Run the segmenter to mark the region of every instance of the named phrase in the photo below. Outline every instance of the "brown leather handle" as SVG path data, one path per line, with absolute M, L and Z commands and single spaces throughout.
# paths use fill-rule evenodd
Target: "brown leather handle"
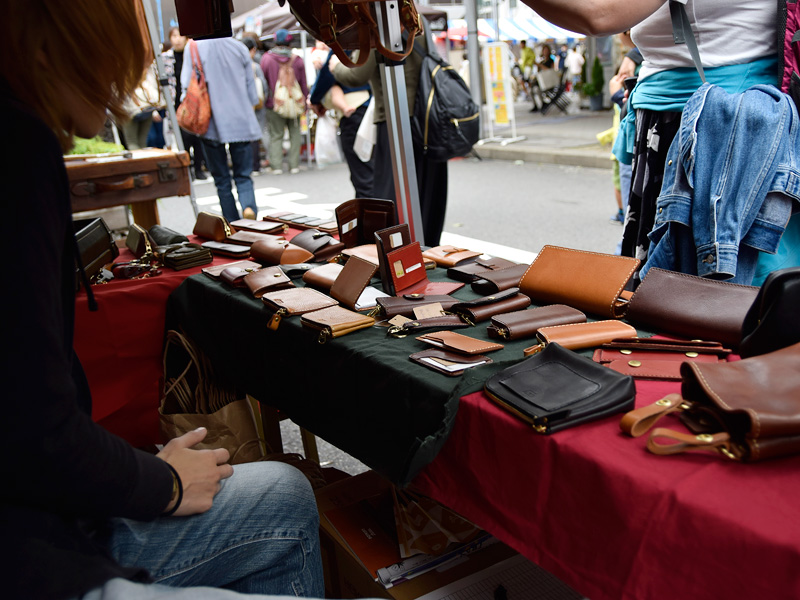
M 721 454 L 733 460 L 741 460 L 741 456 L 736 453 L 736 448 L 730 443 L 730 435 L 726 432 L 711 434 L 686 434 L 666 428 L 656 428 L 649 437 L 647 444 L 647 449 L 657 455 L 670 455 L 693 451 L 708 451 Z
M 146 174 L 140 174 L 136 175 L 130 175 L 122 179 L 114 181 L 106 182 L 84 181 L 73 184 L 71 188 L 72 193 L 77 196 L 92 196 L 98 194 L 121 191 L 146 187 L 153 185 L 154 179 L 152 175 Z
M 684 408 L 683 399 L 680 394 L 674 393 L 666 396 L 653 404 L 635 409 L 625 414 L 620 422 L 620 427 L 622 431 L 633 437 L 638 437 L 642 435 L 652 428 L 656 422 L 666 415 Z

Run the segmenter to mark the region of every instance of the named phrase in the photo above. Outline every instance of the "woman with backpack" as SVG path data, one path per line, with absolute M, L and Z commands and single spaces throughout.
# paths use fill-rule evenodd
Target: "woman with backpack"
M 294 174 L 299 172 L 301 138 L 300 125 L 300 118 L 305 111 L 307 97 L 309 92 L 306 79 L 304 62 L 301 58 L 294 55 L 290 47 L 292 36 L 286 29 L 279 29 L 275 36 L 276 46 L 262 56 L 261 66 L 270 90 L 266 102 L 269 133 L 269 171 L 274 174 L 282 174 L 283 154 L 283 142 L 285 131 L 289 132 L 290 147 L 288 158 L 290 173 Z

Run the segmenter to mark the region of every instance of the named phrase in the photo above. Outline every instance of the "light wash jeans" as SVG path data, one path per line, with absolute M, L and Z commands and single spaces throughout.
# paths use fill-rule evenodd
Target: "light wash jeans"
M 202 138 L 207 166 L 213 177 L 223 216 L 229 221 L 239 220 L 240 216 L 232 190 L 231 172 L 228 166 L 228 151 L 233 168 L 233 178 L 235 182 L 240 204 L 243 210 L 249 207 L 258 213 L 251 174 L 253 167 L 253 150 L 251 141 L 229 143 L 227 153 L 224 143 Z
M 110 552 L 121 565 L 146 568 L 157 584 L 142 584 L 120 579 L 114 579 L 82 596 L 82 600 L 166 598 L 185 599 L 239 599 L 241 594 L 261 594 L 271 598 L 287 596 L 323 597 L 324 589 L 318 535 L 319 519 L 314 495 L 306 478 L 295 468 L 280 462 L 260 462 L 234 466 L 234 476 L 224 481 L 211 509 L 206 513 L 185 517 L 164 517 L 148 523 L 115 518 L 109 542 Z

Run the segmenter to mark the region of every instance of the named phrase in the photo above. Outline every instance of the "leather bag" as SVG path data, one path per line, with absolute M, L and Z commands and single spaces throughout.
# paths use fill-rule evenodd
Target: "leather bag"
M 742 341 L 740 347 L 740 354 L 743 358 L 763 354 L 800 342 L 800 267 L 793 267 L 776 271 L 769 274 L 762 285 L 752 305 L 745 316 L 742 327 Z
M 176 113 L 178 125 L 183 129 L 198 136 L 202 136 L 207 132 L 211 117 L 211 107 L 205 77 L 196 42 L 189 40 L 189 46 L 193 73 L 183 101 L 177 108 Z
M 193 234 L 211 241 L 222 242 L 232 235 L 235 231 L 230 225 L 224 216 L 204 211 L 197 214 L 196 222 L 193 229 Z
M 101 271 L 105 265 L 112 263 L 119 254 L 119 249 L 114 241 L 110 230 L 102 218 L 75 220 L 73 226 L 80 256 L 80 260 L 86 275 L 91 282 Z M 76 265 L 76 289 L 79 288 L 81 279 L 78 265 Z

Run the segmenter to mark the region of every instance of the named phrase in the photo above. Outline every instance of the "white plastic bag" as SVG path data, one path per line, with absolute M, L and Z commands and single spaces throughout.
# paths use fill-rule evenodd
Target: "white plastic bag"
M 314 147 L 315 156 L 318 167 L 322 167 L 343 162 L 344 158 L 339 145 L 336 122 L 327 113 L 317 118 Z
M 353 146 L 354 151 L 362 162 L 368 162 L 372 155 L 373 149 L 376 139 L 376 127 L 373 122 L 374 108 L 374 95 L 370 100 L 369 104 L 365 112 L 357 133 Z

